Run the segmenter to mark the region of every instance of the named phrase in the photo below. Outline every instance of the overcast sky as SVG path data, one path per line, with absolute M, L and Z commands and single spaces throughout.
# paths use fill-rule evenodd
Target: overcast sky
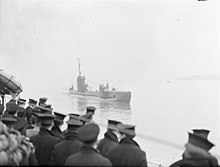
M 55 82 L 61 86 L 69 86 L 76 78 L 78 74 L 78 65 L 77 58 L 80 58 L 82 72 L 87 78 L 96 82 L 100 82 L 104 80 L 119 81 L 126 81 L 150 79 L 164 79 L 195 75 L 220 74 L 220 0 L 210 0 L 202 2 L 195 0 L 97 0 L 93 1 L 87 0 L 78 1 L 70 0 L 0 0 L 1 13 L 0 14 L 0 48 L 1 68 L 2 68 L 14 75 L 26 85 L 37 81 L 50 83 Z

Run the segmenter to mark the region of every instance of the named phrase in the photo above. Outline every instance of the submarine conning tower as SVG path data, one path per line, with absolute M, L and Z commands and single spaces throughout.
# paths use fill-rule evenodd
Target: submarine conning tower
M 79 57 L 78 60 L 78 66 L 79 74 L 77 78 L 77 91 L 80 92 L 85 92 L 85 87 L 86 89 L 85 84 L 85 76 L 83 76 L 81 75 L 80 64 Z
M 77 91 L 80 92 L 85 92 L 85 77 L 84 76 L 80 76 L 80 74 L 77 78 Z

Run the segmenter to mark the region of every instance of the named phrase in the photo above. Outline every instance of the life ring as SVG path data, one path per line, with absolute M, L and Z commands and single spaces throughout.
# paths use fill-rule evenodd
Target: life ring
M 10 94 L 9 91 L 14 92 L 12 93 L 18 94 L 22 92 L 23 90 L 23 89 L 20 82 L 12 75 L 7 73 L 2 69 L 0 69 L 0 93 L 3 94 Z

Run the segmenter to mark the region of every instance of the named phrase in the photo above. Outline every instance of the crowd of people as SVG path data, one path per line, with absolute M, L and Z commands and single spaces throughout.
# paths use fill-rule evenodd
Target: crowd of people
M 87 106 L 85 113 L 82 115 L 75 113 L 64 114 L 53 111 L 52 105 L 47 104 L 47 98 L 43 97 L 38 100 L 33 99 L 29 99 L 27 108 L 25 105 L 27 100 L 19 98 L 18 100 L 12 99 L 5 104 L 0 104 L 0 165 L 3 166 L 148 166 L 146 154 L 135 140 L 136 133 L 134 125 L 125 124 L 117 120 L 107 120 L 107 129 L 102 139 L 98 141 L 98 136 L 100 131 L 100 127 L 93 119 L 96 109 L 94 106 Z M 182 155 L 182 159 L 170 165 L 172 167 L 215 167 L 219 166 L 216 158 L 210 154 L 210 150 L 214 145 L 208 138 L 209 130 L 205 129 L 193 129 L 193 131 L 188 133 L 189 137 Z M 61 130 L 65 117 L 68 117 L 66 130 Z

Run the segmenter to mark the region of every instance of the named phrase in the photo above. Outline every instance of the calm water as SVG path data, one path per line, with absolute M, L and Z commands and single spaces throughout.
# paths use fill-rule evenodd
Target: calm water
M 219 106 L 220 102 L 219 95 L 219 87 L 220 83 L 217 81 L 184 81 L 177 80 L 173 81 L 147 81 L 139 83 L 133 83 L 131 88 L 132 92 L 132 99 L 130 105 L 126 104 L 107 102 L 93 97 L 87 98 L 68 94 L 68 88 L 60 88 L 53 86 L 33 84 L 26 88 L 21 97 L 27 98 L 30 97 L 38 99 L 40 96 L 44 96 L 48 97 L 48 104 L 52 104 L 54 111 L 66 113 L 67 114 L 72 112 L 81 114 L 85 113 L 85 107 L 88 105 L 92 105 L 98 108 L 97 109 L 94 119 L 101 127 L 101 132 L 99 138 L 102 138 L 107 124 L 107 119 L 114 119 L 122 121 L 122 122 L 136 125 L 137 134 L 136 139 L 140 146 L 146 153 L 148 161 L 168 166 L 173 162 L 179 160 L 184 149 L 184 145 L 188 139 L 188 132 L 195 128 L 206 128 L 211 130 L 209 138 L 216 146 L 210 151 L 215 155 L 220 155 L 219 149 L 220 143 L 220 133 L 219 128 L 220 121 Z M 65 128 L 66 124 L 62 127 Z
M 188 132 L 195 128 L 206 128 L 211 131 L 209 138 L 216 146 L 210 151 L 216 155 L 220 155 L 220 105 L 220 82 L 212 80 L 208 81 L 203 80 L 191 81 L 176 80 L 166 81 L 139 81 L 145 78 L 161 78 L 213 74 L 218 74 L 220 61 L 219 56 L 219 13 L 217 1 L 202 3 L 195 1 L 172 1 L 164 3 L 164 1 L 98 1 L 87 1 L 53 0 L 49 1 L 37 0 L 28 1 L 22 0 L 0 0 L 0 44 L 1 68 L 14 75 L 20 80 L 25 91 L 21 94 L 21 98 L 38 98 L 44 96 L 48 97 L 48 104 L 52 104 L 54 111 L 66 113 L 73 112 L 83 114 L 87 105 L 93 105 L 98 108 L 94 120 L 102 127 L 100 138 L 102 137 L 106 127 L 107 119 L 114 119 L 136 125 L 137 134 L 136 139 L 145 152 L 149 161 L 167 166 L 180 158 L 188 138 Z M 69 95 L 67 91 L 70 84 L 78 74 L 78 65 L 77 58 L 80 58 L 82 74 L 87 76 L 98 83 L 102 80 L 112 80 L 116 82 L 123 80 L 120 87 L 124 90 L 128 89 L 132 91 L 132 99 L 130 105 L 126 105 L 101 101 L 94 98 L 86 98 Z

